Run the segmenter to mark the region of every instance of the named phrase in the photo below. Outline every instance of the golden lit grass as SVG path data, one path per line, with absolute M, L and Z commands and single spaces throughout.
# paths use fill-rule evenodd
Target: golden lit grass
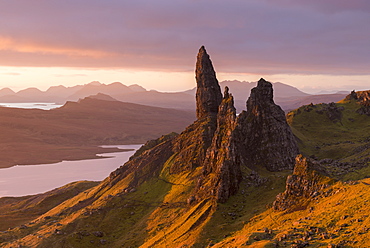
M 71 183 L 64 186 L 56 189 L 42 194 L 32 196 L 16 197 L 6 197 L 0 198 L 0 230 L 4 230 L 25 224 L 26 224 L 35 218 L 39 216 L 68 199 L 78 194 L 83 191 L 88 189 L 98 184 L 97 182 L 80 181 L 82 182 Z
M 238 193 L 230 198 L 226 203 L 217 205 L 217 210 L 213 215 L 211 219 L 204 229 L 201 238 L 197 241 L 204 246 L 210 244 L 214 244 L 231 235 L 242 228 L 245 224 L 249 222 L 252 217 L 266 210 L 266 207 L 270 206 L 275 199 L 276 195 L 285 190 L 285 186 L 286 176 L 292 172 L 290 171 L 274 172 L 269 172 L 263 169 L 262 168 L 259 172 L 265 180 L 265 182 L 259 185 L 251 186 L 247 186 L 248 181 L 244 180 L 241 184 Z M 247 176 L 250 172 L 247 168 L 243 168 L 243 174 Z
M 286 235 L 289 237 L 279 242 L 280 247 L 290 247 L 297 240 L 302 240 L 305 232 L 315 230 L 312 234 L 312 240 L 307 241 L 313 247 L 326 247 L 330 243 L 337 244 L 341 242 L 345 244 L 349 247 L 370 247 L 370 220 L 369 216 L 370 210 L 370 196 L 369 191 L 370 183 L 370 179 L 364 179 L 355 184 L 337 183 L 327 190 L 332 190 L 328 197 L 323 196 L 314 199 L 306 210 L 297 211 L 289 213 L 283 212 L 279 212 L 269 209 L 251 219 L 251 221 L 244 226 L 242 230 L 214 246 L 215 247 L 268 247 L 267 244 L 271 245 L 280 238 Z M 264 228 L 273 229 L 272 239 L 257 242 L 253 237 L 260 233 L 264 233 Z M 284 246 L 283 242 L 286 242 Z

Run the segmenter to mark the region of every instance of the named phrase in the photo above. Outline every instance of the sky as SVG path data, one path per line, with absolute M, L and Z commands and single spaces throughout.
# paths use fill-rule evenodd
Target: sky
M 61 85 L 70 86 L 97 81 L 104 83 L 121 82 L 127 85 L 138 84 L 146 88 L 164 91 L 178 91 L 190 89 L 195 86 L 194 71 L 196 56 L 199 48 L 204 45 L 211 56 L 219 81 L 226 80 L 255 81 L 262 77 L 269 81 L 287 83 L 309 93 L 325 90 L 361 90 L 370 89 L 370 1 L 366 0 L 220 0 L 130 0 L 0 0 L 0 88 L 9 87 L 15 91 L 33 86 L 46 91 L 49 86 Z

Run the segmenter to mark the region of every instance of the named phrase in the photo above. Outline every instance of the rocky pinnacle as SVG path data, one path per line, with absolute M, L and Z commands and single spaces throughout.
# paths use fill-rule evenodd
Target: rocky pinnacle
M 287 169 L 292 169 L 294 165 L 294 160 L 299 151 L 295 138 L 286 120 L 284 112 L 279 106 L 274 103 L 273 98 L 273 91 L 272 84 L 260 78 L 257 87 L 253 88 L 247 103 L 247 112 L 243 111 L 239 116 L 237 120 L 237 131 L 240 138 L 241 149 L 245 151 L 242 154 L 243 160 L 246 165 L 251 167 L 258 166 L 263 166 L 271 171 L 277 171 Z
M 218 111 L 218 108 L 222 100 L 222 95 L 221 91 L 211 60 L 203 45 L 199 50 L 197 57 L 196 68 L 196 78 L 197 84 L 196 101 L 197 107 L 196 112 L 198 120 L 199 119 L 208 115 L 216 115 Z

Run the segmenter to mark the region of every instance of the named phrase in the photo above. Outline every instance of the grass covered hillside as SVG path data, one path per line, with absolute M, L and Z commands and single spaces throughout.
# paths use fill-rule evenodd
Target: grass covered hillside
M 367 92 L 356 92 L 354 97 L 350 95 L 338 103 L 306 105 L 288 113 L 287 118 L 293 132 L 297 138 L 301 153 L 306 156 L 321 160 L 322 163 L 327 165 L 333 176 L 343 179 L 360 179 L 370 175 L 370 171 L 366 169 L 370 164 L 370 115 L 360 111 L 366 108 L 366 100 L 362 100 L 357 98 L 356 94 L 360 95 Z

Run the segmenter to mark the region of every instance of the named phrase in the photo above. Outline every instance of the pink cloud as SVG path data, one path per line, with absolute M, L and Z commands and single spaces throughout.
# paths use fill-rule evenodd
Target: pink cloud
M 248 1 L 236 0 L 225 1 L 217 0 L 184 0 L 176 1 L 162 0 L 154 2 L 141 0 L 135 1 L 91 1 L 84 0 L 48 1 L 44 0 L 35 2 L 21 0 L 3 2 L 0 11 L 0 66 L 40 66 L 138 68 L 143 69 L 177 71 L 193 70 L 196 52 L 201 45 L 205 45 L 218 65 L 218 69 L 227 72 L 250 73 L 312 73 L 335 74 L 369 74 L 370 58 L 366 53 L 370 50 L 370 35 L 368 30 L 370 2 L 366 0 L 349 1 L 345 0 L 310 1 L 296 0 L 252 0 Z

